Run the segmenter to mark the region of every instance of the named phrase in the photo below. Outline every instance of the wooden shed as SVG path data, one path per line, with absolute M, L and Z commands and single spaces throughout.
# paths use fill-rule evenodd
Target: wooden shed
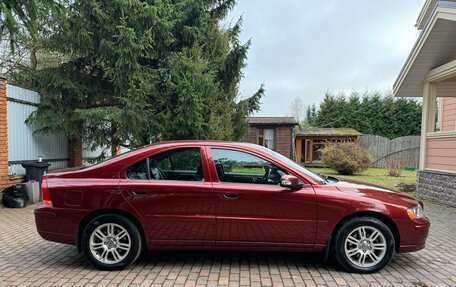
M 292 159 L 294 154 L 293 147 L 293 128 L 298 125 L 298 124 L 293 117 L 249 117 L 248 120 L 250 127 L 249 131 L 242 141 L 261 145 L 271 149 L 287 157 Z
M 322 148 L 327 142 L 357 142 L 357 136 L 361 134 L 357 130 L 349 128 L 295 128 L 295 139 L 296 161 L 307 166 L 324 166 L 320 161 L 320 153 L 317 151 Z

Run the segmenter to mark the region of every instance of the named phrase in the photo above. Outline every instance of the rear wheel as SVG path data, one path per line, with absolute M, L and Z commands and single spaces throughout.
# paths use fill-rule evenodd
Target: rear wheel
M 88 223 L 83 232 L 82 239 L 82 248 L 85 255 L 92 264 L 103 270 L 113 270 L 122 269 L 133 263 L 140 255 L 142 248 L 142 242 L 141 235 L 136 225 L 126 218 L 116 214 L 100 215 Z
M 370 273 L 378 271 L 387 265 L 390 261 L 394 252 L 395 246 L 394 237 L 390 229 L 381 221 L 375 218 L 365 217 L 355 218 L 349 220 L 342 225 L 337 232 L 335 237 L 336 259 L 344 269 L 351 272 L 364 273 Z

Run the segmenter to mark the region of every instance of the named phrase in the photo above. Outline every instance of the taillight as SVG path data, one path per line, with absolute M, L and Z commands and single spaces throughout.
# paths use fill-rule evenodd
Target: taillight
M 47 181 L 46 176 L 43 176 L 42 183 L 42 187 L 41 185 L 42 191 L 43 205 L 48 207 L 52 207 L 52 202 L 49 191 L 47 184 Z

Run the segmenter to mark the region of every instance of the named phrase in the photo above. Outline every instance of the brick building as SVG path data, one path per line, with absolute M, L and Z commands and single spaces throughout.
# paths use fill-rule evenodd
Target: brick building
M 8 140 L 7 135 L 8 137 L 7 128 L 7 112 L 6 83 L 6 79 L 0 76 L 0 189 L 3 189 L 9 185 L 8 170 Z
M 250 117 L 248 119 L 250 126 L 249 132 L 242 141 L 257 144 L 267 147 L 279 153 L 292 159 L 294 158 L 293 135 L 293 128 L 298 124 L 293 117 Z

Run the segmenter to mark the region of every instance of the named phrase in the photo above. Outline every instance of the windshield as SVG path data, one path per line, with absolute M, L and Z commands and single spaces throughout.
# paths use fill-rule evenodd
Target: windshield
M 283 162 L 287 165 L 303 173 L 322 184 L 326 184 L 327 182 L 323 177 L 313 172 L 302 166 L 290 159 L 268 148 L 262 146 L 258 146 L 258 150 L 259 149 L 268 154 L 278 159 Z

